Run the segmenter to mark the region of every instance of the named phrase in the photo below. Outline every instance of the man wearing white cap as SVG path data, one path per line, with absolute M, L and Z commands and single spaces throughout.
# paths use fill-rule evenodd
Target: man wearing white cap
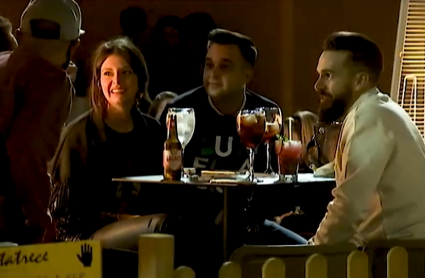
M 84 32 L 81 28 L 81 11 L 75 0 L 35 0 L 30 2 L 21 17 L 20 26 L 16 33 L 20 45 L 0 67 L 0 142 L 0 174 L 2 178 L 0 182 L 0 241 L 8 240 L 22 244 L 53 241 L 55 237 L 55 232 L 48 210 L 50 195 L 50 186 L 47 174 L 47 163 L 53 155 L 60 136 L 61 130 L 68 115 L 73 87 L 66 70 Z

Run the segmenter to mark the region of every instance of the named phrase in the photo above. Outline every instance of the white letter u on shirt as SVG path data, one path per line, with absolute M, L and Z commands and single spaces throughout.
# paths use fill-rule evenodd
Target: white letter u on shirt
M 215 151 L 218 156 L 222 157 L 226 157 L 230 155 L 232 151 L 232 147 L 233 137 L 228 137 L 227 150 L 224 152 L 222 152 L 220 146 L 221 148 L 221 136 L 216 136 Z

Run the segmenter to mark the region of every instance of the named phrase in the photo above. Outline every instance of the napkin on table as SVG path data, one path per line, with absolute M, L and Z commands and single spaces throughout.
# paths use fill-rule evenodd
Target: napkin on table
M 334 162 L 333 161 L 329 163 L 322 166 L 318 168 L 314 171 L 314 176 L 317 177 L 323 177 L 334 178 L 335 176 L 334 166 Z

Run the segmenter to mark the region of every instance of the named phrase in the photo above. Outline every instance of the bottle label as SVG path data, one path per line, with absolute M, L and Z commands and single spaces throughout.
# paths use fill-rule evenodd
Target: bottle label
M 181 150 L 164 150 L 163 155 L 163 165 L 164 169 L 169 169 L 175 171 L 180 170 L 182 165 L 182 161 Z

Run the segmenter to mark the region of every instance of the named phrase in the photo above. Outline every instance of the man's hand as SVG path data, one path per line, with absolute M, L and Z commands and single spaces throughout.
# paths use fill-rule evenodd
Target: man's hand
M 117 220 L 124 220 L 136 218 L 140 217 L 140 215 L 123 214 L 119 214 L 119 219 Z
M 66 71 L 67 71 L 67 72 L 70 77 L 72 82 L 75 82 L 77 74 L 77 71 L 78 69 L 75 64 L 71 61 Z

